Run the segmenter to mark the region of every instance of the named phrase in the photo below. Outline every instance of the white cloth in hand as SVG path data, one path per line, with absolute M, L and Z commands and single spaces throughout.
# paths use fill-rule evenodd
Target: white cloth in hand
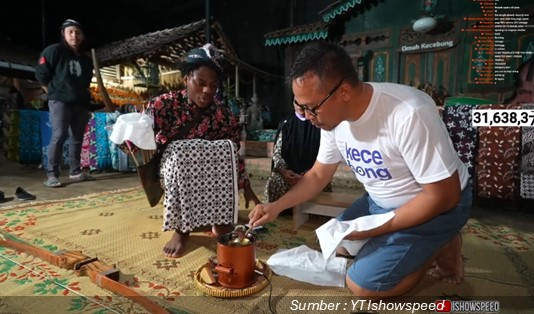
M 135 112 L 133 113 L 123 114 L 118 117 L 116 122 L 113 126 L 112 132 L 109 140 L 118 145 L 122 144 L 127 140 L 131 142 L 136 146 L 142 149 L 151 150 L 156 149 L 155 137 L 153 129 L 153 119 L 151 116 L 144 114 Z
M 299 281 L 311 283 L 317 285 L 326 286 L 345 287 L 345 279 L 347 259 L 337 257 L 326 261 L 322 258 L 320 252 L 313 250 L 306 245 L 302 245 L 292 249 L 278 251 L 267 260 L 267 264 L 276 274 L 288 277 Z
M 376 228 L 382 225 L 394 217 L 395 213 L 392 211 L 386 213 L 380 214 L 363 216 L 353 220 L 347 221 L 338 221 L 335 217 L 315 230 L 318 237 L 324 260 L 328 260 L 335 251 L 336 247 L 340 245 L 346 248 L 350 255 L 355 256 L 368 240 L 369 239 L 355 240 L 343 240 L 345 236 L 346 236 L 354 231 L 364 231 Z

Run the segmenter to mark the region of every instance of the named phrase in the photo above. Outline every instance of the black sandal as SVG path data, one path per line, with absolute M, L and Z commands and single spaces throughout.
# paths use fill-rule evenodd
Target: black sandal
M 15 194 L 18 200 L 24 201 L 31 200 L 35 200 L 36 198 L 37 197 L 33 195 L 24 190 L 22 187 L 17 187 Z

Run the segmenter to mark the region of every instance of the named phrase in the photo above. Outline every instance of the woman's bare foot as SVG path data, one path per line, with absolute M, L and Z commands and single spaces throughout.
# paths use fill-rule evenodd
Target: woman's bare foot
M 219 236 L 233 231 L 234 229 L 235 228 L 231 225 L 213 225 L 212 228 L 212 232 L 215 237 L 219 237 Z
M 179 257 L 185 252 L 185 248 L 187 241 L 189 237 L 189 233 L 183 233 L 176 231 L 175 231 L 171 239 L 166 244 L 163 249 L 165 256 L 171 258 L 175 258 Z
M 462 239 L 460 233 L 451 240 L 445 246 L 438 254 L 435 261 L 435 268 L 431 270 L 431 276 L 446 282 L 455 284 L 459 284 L 463 281 L 464 275 L 464 270 L 463 257 L 461 253 L 462 245 Z

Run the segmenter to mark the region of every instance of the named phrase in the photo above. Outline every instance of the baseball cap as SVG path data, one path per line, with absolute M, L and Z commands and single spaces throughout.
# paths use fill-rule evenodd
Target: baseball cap
M 67 27 L 71 26 L 75 26 L 82 30 L 83 32 L 83 28 L 82 25 L 78 22 L 72 19 L 67 19 L 62 23 L 61 28 L 61 30 L 65 29 Z

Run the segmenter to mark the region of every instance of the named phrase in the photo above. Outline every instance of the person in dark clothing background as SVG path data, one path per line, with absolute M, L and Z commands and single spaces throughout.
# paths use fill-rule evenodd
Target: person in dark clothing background
M 275 140 L 275 145 L 272 160 L 272 172 L 266 184 L 264 197 L 267 202 L 273 202 L 277 200 L 286 193 L 295 185 L 305 172 L 309 170 L 314 164 L 319 148 L 321 134 L 320 129 L 312 125 L 309 121 L 299 117 L 296 112 L 289 116 L 287 120 L 283 121 Z M 332 191 L 331 184 L 328 184 L 324 191 Z
M 12 86 L 9 91 L 8 104 L 9 107 L 15 109 L 24 109 L 24 98 L 20 90 L 18 89 L 14 86 Z
M 59 180 L 60 172 L 60 161 L 65 140 L 70 135 L 69 151 L 70 167 L 70 179 L 80 181 L 90 179 L 87 173 L 83 171 L 80 166 L 82 140 L 90 115 L 89 111 L 90 97 L 89 85 L 93 76 L 93 64 L 87 50 L 86 40 L 82 25 L 75 20 L 66 19 L 61 26 L 61 38 L 60 42 L 46 47 L 41 53 L 36 70 L 35 76 L 42 86 L 43 90 L 48 94 L 48 104 L 50 115 L 50 123 L 52 127 L 52 134 L 48 150 L 48 161 L 46 167 L 47 179 L 43 184 L 48 187 L 58 187 L 62 185 Z

